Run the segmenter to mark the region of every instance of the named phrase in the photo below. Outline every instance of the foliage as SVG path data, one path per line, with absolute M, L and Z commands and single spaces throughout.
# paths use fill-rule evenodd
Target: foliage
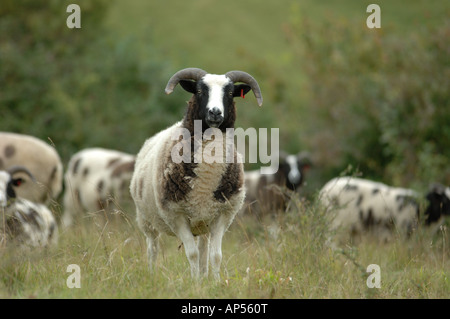
M 450 184 L 450 125 L 450 44 L 448 40 L 450 25 L 448 19 L 438 27 L 423 30 L 407 36 L 402 36 L 390 29 L 371 30 L 367 28 L 356 28 L 347 21 L 330 21 L 319 26 L 306 18 L 294 20 L 286 30 L 286 34 L 294 49 L 296 58 L 308 61 L 303 68 L 308 78 L 307 85 L 310 93 L 307 99 L 309 116 L 308 139 L 310 148 L 315 150 L 319 162 L 335 174 L 349 164 L 358 167 L 366 176 L 399 185 L 411 185 L 415 182 L 428 183 L 436 181 L 446 184 Z
M 37 1 L 23 1 L 19 4 L 14 1 L 6 1 L 0 12 L 0 86 L 2 90 L 0 97 L 1 110 L 0 129 L 33 135 L 53 142 L 65 161 L 76 151 L 85 147 L 98 146 L 111 148 L 136 153 L 146 138 L 182 116 L 181 100 L 162 98 L 168 72 L 168 64 L 160 59 L 150 40 L 141 45 L 130 36 L 116 40 L 113 34 L 105 29 L 102 22 L 108 10 L 107 1 L 98 0 L 83 4 L 81 29 L 69 29 L 66 25 L 66 2 L 41 0 Z

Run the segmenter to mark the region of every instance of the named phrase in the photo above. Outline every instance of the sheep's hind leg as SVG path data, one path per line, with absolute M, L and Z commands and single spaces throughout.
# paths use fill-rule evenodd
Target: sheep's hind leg
M 159 233 L 148 223 L 144 221 L 144 222 L 138 219 L 138 223 L 146 237 L 147 249 L 148 266 L 150 271 L 153 272 L 154 270 L 158 252 L 158 241 Z
M 201 235 L 198 240 L 199 258 L 200 273 L 203 277 L 207 277 L 208 275 L 209 250 L 210 238 L 210 234 L 204 234 L 206 235 Z
M 151 272 L 155 271 L 154 270 L 155 265 L 157 257 L 158 249 L 158 234 L 155 232 L 150 231 L 145 233 L 146 237 L 147 249 L 148 265 Z

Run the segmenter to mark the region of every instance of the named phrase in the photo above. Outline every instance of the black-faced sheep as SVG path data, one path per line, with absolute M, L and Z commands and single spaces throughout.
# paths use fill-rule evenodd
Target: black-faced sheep
M 129 188 L 131 177 L 134 169 L 135 157 L 136 156 L 119 151 L 101 148 L 87 148 L 73 155 L 70 160 L 64 177 L 65 181 L 65 191 L 63 200 L 64 206 L 64 214 L 62 220 L 63 226 L 71 226 L 74 221 L 77 217 L 87 213 L 93 213 L 105 210 L 110 211 L 119 204 L 123 203 L 127 201 L 132 202 L 129 192 Z
M 426 217 L 425 224 L 429 226 L 433 224 L 438 224 L 446 217 L 450 216 L 450 188 L 444 186 L 440 184 L 432 184 L 428 192 L 426 198 L 429 204 L 427 208 L 424 213 Z
M 5 170 L 10 167 L 18 165 L 27 167 L 36 179 L 36 183 L 30 182 L 29 178 L 26 174 L 20 173 L 24 183 L 17 191 L 18 196 L 29 200 L 33 202 L 49 204 L 52 199 L 56 199 L 60 193 L 62 189 L 63 167 L 59 156 L 55 149 L 40 139 L 31 136 L 13 133 L 0 132 L 0 170 Z
M 305 174 L 311 166 L 311 161 L 309 153 L 304 151 L 297 154 L 288 154 L 280 150 L 279 168 L 276 173 L 263 175 L 259 170 L 246 171 L 245 176 L 246 196 L 244 208 L 247 213 L 263 214 L 268 213 L 274 213 L 280 210 L 284 211 L 287 207 L 290 196 L 294 192 L 298 192 L 301 186 L 304 182 Z
M 365 179 L 350 177 L 335 178 L 326 183 L 319 193 L 319 197 L 324 207 L 334 214 L 331 225 L 331 229 L 342 231 L 349 233 L 353 236 L 357 236 L 366 233 L 372 233 L 381 241 L 388 241 L 396 233 L 404 235 L 410 235 L 413 230 L 418 227 L 419 210 L 419 206 L 418 202 L 419 196 L 415 191 L 409 189 L 393 187 L 377 182 Z
M 176 236 L 182 241 L 191 269 L 191 275 L 195 278 L 201 274 L 206 276 L 208 272 L 208 259 L 210 259 L 213 274 L 218 280 L 222 254 L 222 238 L 242 205 L 245 197 L 243 164 L 233 142 L 231 149 L 233 156 L 228 162 L 226 156 L 230 150 L 223 141 L 216 144 L 209 133 L 214 132 L 216 139 L 222 133 L 225 137 L 229 134 L 228 129 L 233 128 L 237 113 L 233 97 L 242 96 L 252 89 L 259 105 L 262 105 L 261 91 L 255 79 L 247 73 L 240 71 L 231 71 L 223 75 L 209 74 L 205 71 L 195 68 L 187 68 L 179 71 L 172 76 L 166 87 L 166 93 L 170 94 L 178 83 L 187 91 L 193 94 L 188 103 L 187 110 L 183 120 L 164 130 L 147 140 L 137 156 L 135 169 L 130 188 L 137 210 L 137 221 L 147 240 L 149 265 L 151 269 L 156 259 L 157 251 L 157 238 L 161 232 Z M 207 151 L 215 143 L 214 151 L 221 154 L 217 161 L 199 160 Z M 178 158 L 180 144 L 188 147 L 183 149 L 183 161 Z M 195 236 L 199 236 L 198 245 Z M 196 129 L 200 124 L 200 132 Z M 184 136 L 180 143 L 180 135 Z M 238 82 L 245 84 L 234 84 Z
M 0 230 L 0 246 L 9 246 L 14 243 L 19 246 L 36 247 L 43 247 L 56 243 L 58 235 L 58 230 L 56 221 L 51 211 L 45 205 L 34 203 L 26 199 L 16 197 L 16 192 L 23 184 L 24 180 L 20 177 L 13 177 L 19 173 L 27 175 L 30 181 L 34 181 L 34 177 L 26 168 L 19 166 L 10 167 L 7 171 L 0 170 L 0 213 L 1 217 Z

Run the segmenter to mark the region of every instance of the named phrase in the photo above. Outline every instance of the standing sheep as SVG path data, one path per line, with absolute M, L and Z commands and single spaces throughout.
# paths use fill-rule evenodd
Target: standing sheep
M 208 136 L 211 131 L 227 136 L 227 129 L 233 128 L 237 113 L 233 97 L 242 96 L 252 89 L 258 103 L 262 105 L 261 91 L 255 79 L 247 73 L 240 71 L 231 71 L 223 75 L 210 74 L 198 68 L 189 68 L 178 71 L 171 77 L 164 91 L 169 95 L 178 83 L 188 92 L 193 94 L 188 103 L 187 110 L 183 120 L 164 130 L 147 140 L 138 154 L 130 189 L 137 208 L 137 221 L 140 228 L 146 236 L 149 265 L 151 269 L 156 259 L 157 251 L 157 239 L 161 232 L 176 236 L 182 241 L 190 265 L 192 277 L 196 278 L 201 274 L 208 275 L 208 259 L 210 259 L 214 276 L 218 280 L 222 255 L 221 249 L 223 236 L 241 207 L 245 196 L 243 165 L 233 143 L 232 147 L 234 156 L 232 162 L 226 162 L 227 149 L 224 137 L 217 152 L 224 151 L 218 160 L 211 162 L 199 161 L 197 156 L 205 153 L 216 140 L 212 141 Z M 183 161 L 177 160 L 180 132 L 188 136 L 180 142 L 192 151 L 190 155 L 183 147 Z M 200 138 L 195 126 L 201 124 Z M 245 84 L 234 84 L 238 82 Z
M 309 153 L 304 151 L 297 154 L 287 154 L 286 152 L 280 151 L 279 169 L 276 173 L 268 175 L 261 174 L 259 170 L 245 171 L 246 198 L 244 207 L 246 212 L 264 215 L 264 213 L 273 213 L 280 210 L 284 211 L 287 207 L 290 196 L 293 192 L 298 192 L 304 181 L 306 171 L 311 167 L 311 162 Z
M 14 176 L 20 173 L 26 175 L 32 182 L 35 179 L 29 170 L 21 166 L 15 166 L 5 170 L 0 170 L 0 213 L 1 217 L 0 230 L 0 246 L 5 246 L 13 243 L 20 246 L 37 247 L 43 247 L 56 243 L 58 234 L 57 224 L 51 211 L 45 205 L 31 202 L 29 200 L 17 197 L 16 191 L 22 187 L 24 181 L 22 177 L 15 178 Z
M 413 190 L 401 188 L 391 187 L 384 184 L 364 179 L 351 177 L 341 177 L 330 180 L 320 191 L 319 197 L 325 208 L 330 210 L 334 217 L 332 221 L 331 228 L 335 230 L 339 229 L 350 233 L 352 236 L 359 235 L 369 232 L 374 233 L 380 240 L 385 241 L 390 239 L 395 231 L 408 236 L 417 227 L 419 215 L 419 206 L 417 202 L 418 194 Z
M 4 170 L 10 167 L 18 165 L 27 167 L 36 179 L 36 183 L 30 182 L 28 175 L 21 173 L 24 181 L 23 185 L 16 191 L 19 197 L 27 199 L 33 202 L 49 204 L 52 199 L 56 199 L 62 190 L 62 185 L 63 167 L 59 156 L 55 149 L 41 140 L 31 136 L 13 133 L 0 132 L 0 170 Z
M 104 209 L 111 211 L 111 204 L 126 202 L 128 199 L 131 203 L 129 192 L 129 185 L 134 168 L 135 156 L 130 154 L 113 150 L 101 148 L 87 148 L 73 155 L 70 160 L 68 166 L 65 176 L 64 210 L 64 214 L 62 220 L 63 226 L 71 226 L 75 218 L 85 213 L 91 213 L 101 211 Z

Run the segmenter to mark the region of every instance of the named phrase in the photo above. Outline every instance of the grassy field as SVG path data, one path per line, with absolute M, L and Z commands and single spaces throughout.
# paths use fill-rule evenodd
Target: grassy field
M 106 225 L 98 222 L 91 216 L 87 216 L 82 224 L 72 229 L 60 231 L 59 242 L 55 247 L 40 251 L 0 250 L 0 298 L 293 298 L 450 298 L 450 237 L 448 228 L 437 229 L 434 233 L 427 229 L 420 229 L 408 240 L 399 239 L 383 245 L 368 239 L 356 244 L 343 244 L 333 250 L 328 243 L 327 219 L 314 202 L 296 200 L 291 211 L 271 219 L 237 218 L 224 237 L 221 278 L 218 283 L 210 277 L 199 282 L 192 281 L 188 262 L 179 240 L 162 235 L 157 270 L 152 276 L 147 269 L 145 238 L 136 227 L 131 208 Z M 204 0 L 182 1 L 157 1 L 132 0 L 115 1 L 106 18 L 107 39 L 113 34 L 113 42 L 121 43 L 120 50 L 137 50 L 130 57 L 146 61 L 156 56 L 167 63 L 173 71 L 186 67 L 199 67 L 215 74 L 234 69 L 242 69 L 254 75 L 260 83 L 265 100 L 263 111 L 257 108 L 253 97 L 238 101 L 237 127 L 283 127 L 282 136 L 285 148 L 302 149 L 302 139 L 309 139 L 303 128 L 315 103 L 305 104 L 305 76 L 301 71 L 309 61 L 299 61 L 292 43 L 286 38 L 289 27 L 305 20 L 317 26 L 342 22 L 365 30 L 366 8 L 373 1 L 300 1 L 284 0 L 263 2 L 258 0 L 215 2 Z M 432 3 L 420 0 L 406 4 L 402 1 L 378 0 L 382 10 L 382 35 L 393 34 L 406 37 L 425 28 L 437 25 L 450 15 L 450 2 Z M 372 264 L 380 265 L 381 288 L 369 288 L 366 283 L 369 275 L 366 268 Z M 66 270 L 71 264 L 79 265 L 81 273 L 81 288 L 68 289 L 67 280 L 71 273 Z M 149 102 L 149 110 L 142 115 L 167 121 L 169 116 L 158 114 L 158 106 Z M 132 102 L 115 111 L 125 120 L 134 111 Z M 101 120 L 94 135 L 116 140 L 118 134 L 103 133 Z M 134 123 L 119 128 L 137 129 Z M 148 42 L 155 51 L 148 55 Z M 314 185 L 314 176 L 310 175 L 309 185 Z M 71 131 L 62 126 L 61 131 Z M 65 148 L 62 142 L 57 148 Z M 121 73 L 115 69 L 110 73 Z
M 221 279 L 217 282 L 210 277 L 199 282 L 191 280 L 189 264 L 179 240 L 168 236 L 161 236 L 162 253 L 158 256 L 157 271 L 152 276 L 147 269 L 145 239 L 135 226 L 132 218 L 119 217 L 105 224 L 96 222 L 92 217 L 86 217 L 82 225 L 61 232 L 59 244 L 47 250 L 25 254 L 6 250 L 1 252 L 0 275 L 0 298 L 203 298 L 210 299 L 233 298 L 282 299 L 313 298 L 448 298 L 450 294 L 450 262 L 448 230 L 441 230 L 433 236 L 426 230 L 419 230 L 407 241 L 400 239 L 381 245 L 369 239 L 353 245 L 345 244 L 333 249 L 327 244 L 328 234 L 326 219 L 321 209 L 313 204 L 297 200 L 292 211 L 274 218 L 269 218 L 258 221 L 250 216 L 237 218 L 224 237 Z M 380 267 L 381 288 L 369 288 L 366 283 L 369 275 L 366 268 L 373 263 Z M 72 273 L 67 271 L 67 267 L 73 263 L 80 267 L 81 288 L 68 289 L 67 280 Z

